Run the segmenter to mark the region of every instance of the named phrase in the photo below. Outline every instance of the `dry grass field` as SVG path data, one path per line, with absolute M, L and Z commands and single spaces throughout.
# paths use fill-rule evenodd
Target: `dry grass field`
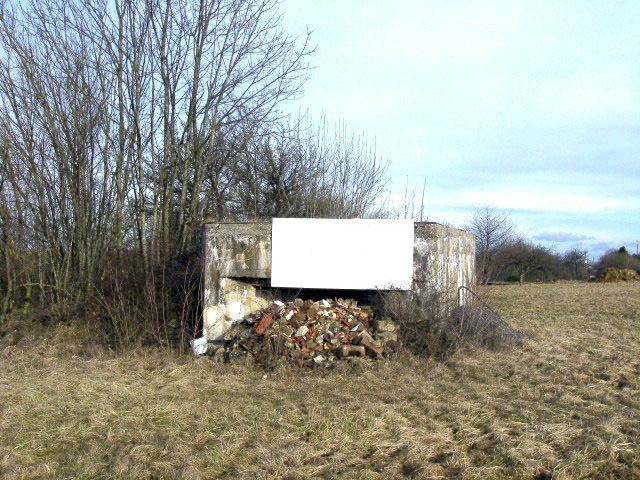
M 30 334 L 18 341 L 16 332 L 0 338 L 0 478 L 420 478 L 640 478 L 640 282 L 612 284 L 568 283 L 491 287 L 486 293 L 492 306 L 510 323 L 535 337 L 520 350 L 503 353 L 480 351 L 455 354 L 446 364 L 406 357 L 379 363 L 348 362 L 333 370 L 300 371 L 282 369 L 268 372 L 252 367 L 214 364 L 210 359 L 149 350 L 118 356 L 96 348 L 87 353 L 77 345 L 79 332 L 64 327 Z

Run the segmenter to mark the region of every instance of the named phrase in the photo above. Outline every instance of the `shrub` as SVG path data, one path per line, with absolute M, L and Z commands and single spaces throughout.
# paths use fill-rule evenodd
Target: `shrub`
M 200 281 L 201 275 L 200 260 L 194 255 L 168 265 L 158 265 L 147 273 L 137 262 L 113 264 L 105 277 L 107 282 L 95 293 L 95 300 L 99 308 L 99 320 L 96 327 L 111 346 L 121 350 L 139 346 L 152 345 L 178 348 L 181 352 L 187 350 L 189 341 L 194 338 L 202 316 Z
M 391 317 L 400 327 L 401 338 L 404 345 L 415 353 L 426 355 L 439 359 L 447 359 L 458 350 L 473 348 L 485 348 L 493 350 L 508 350 L 521 345 L 522 341 L 530 337 L 513 328 L 496 313 L 487 307 L 475 305 L 458 307 L 444 294 L 437 292 L 421 297 L 412 292 L 393 291 L 382 294 L 382 308 L 383 314 Z

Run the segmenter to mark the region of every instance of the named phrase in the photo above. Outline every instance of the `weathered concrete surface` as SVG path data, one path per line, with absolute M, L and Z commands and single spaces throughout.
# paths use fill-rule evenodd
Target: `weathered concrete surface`
M 204 336 L 212 340 L 219 339 L 229 328 L 249 314 L 266 307 L 272 303 L 274 297 L 267 291 L 262 291 L 247 281 L 240 280 L 229 277 L 222 277 L 218 286 L 218 303 L 205 305 L 204 312 Z
M 203 320 L 204 336 L 213 341 L 219 340 L 230 327 L 245 316 L 270 304 L 271 299 L 267 292 L 256 288 L 256 279 L 269 279 L 271 272 L 271 223 L 208 223 L 203 226 L 204 263 L 204 305 Z
M 458 288 L 463 286 L 471 288 L 475 285 L 475 239 L 472 233 L 435 223 L 428 222 L 414 223 L 414 265 L 413 288 L 418 294 L 439 293 L 446 295 L 451 302 L 457 300 Z M 466 304 L 470 300 L 468 291 L 462 290 L 461 295 L 462 304 Z
M 210 222 L 203 226 L 204 263 L 204 335 L 211 341 L 221 340 L 228 329 L 247 315 L 268 305 L 274 299 L 270 287 L 271 265 L 271 223 L 232 223 Z M 475 283 L 474 255 L 475 243 L 473 235 L 467 232 L 435 223 L 414 223 L 413 268 L 413 290 L 420 295 L 427 295 L 434 292 L 443 293 L 455 301 L 459 286 L 473 287 Z M 469 300 L 467 291 L 461 297 L 463 305 Z

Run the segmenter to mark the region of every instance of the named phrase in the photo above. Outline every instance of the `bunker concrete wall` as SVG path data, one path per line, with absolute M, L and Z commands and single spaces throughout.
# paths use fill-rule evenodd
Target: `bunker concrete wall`
M 414 223 L 414 261 L 413 290 L 419 294 L 441 293 L 449 297 L 453 301 L 457 296 L 459 287 L 473 288 L 475 284 L 475 239 L 472 233 L 435 223 Z M 461 303 L 465 304 L 470 300 L 468 291 L 461 291 Z
M 210 222 L 204 224 L 202 229 L 204 254 L 204 305 L 203 320 L 204 336 L 210 341 L 221 341 L 233 324 L 253 312 L 269 305 L 275 298 L 270 286 L 271 266 L 271 223 L 234 223 Z M 464 286 L 471 287 L 475 284 L 475 241 L 473 235 L 467 232 L 435 223 L 414 223 L 413 272 L 413 292 L 426 296 L 436 292 L 449 296 L 454 301 L 458 292 L 458 287 Z M 463 291 L 461 299 L 464 304 L 469 300 L 468 293 Z

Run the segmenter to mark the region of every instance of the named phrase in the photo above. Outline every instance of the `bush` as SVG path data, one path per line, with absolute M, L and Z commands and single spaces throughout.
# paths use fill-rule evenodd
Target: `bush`
M 74 342 L 80 353 L 84 347 L 100 347 L 122 351 L 134 349 L 140 346 L 172 347 L 181 352 L 189 350 L 189 342 L 201 328 L 202 306 L 200 286 L 201 272 L 201 262 L 198 255 L 185 256 L 181 259 L 170 264 L 158 265 L 147 273 L 136 255 L 115 257 L 102 270 L 101 276 L 89 293 L 57 297 L 34 287 L 33 302 L 27 309 L 21 306 L 6 314 L 0 315 L 0 343 L 14 344 L 22 338 L 27 338 L 24 333 L 66 330 L 77 332 Z
M 99 321 L 97 327 L 100 331 L 102 337 L 107 339 L 109 346 L 122 350 L 148 345 L 177 348 L 182 352 L 189 348 L 189 340 L 195 338 L 195 334 L 200 325 L 202 314 L 200 283 L 201 273 L 200 260 L 195 254 L 168 265 L 158 265 L 148 273 L 136 262 L 120 262 L 119 267 L 114 263 L 106 276 L 106 283 L 95 293 L 95 300 L 99 308 Z
M 425 297 L 421 297 L 414 293 L 393 291 L 382 294 L 382 312 L 400 325 L 401 338 L 404 345 L 415 353 L 443 360 L 462 349 L 477 348 L 486 348 L 492 350 L 508 350 L 521 345 L 522 341 L 529 338 L 526 334 L 513 328 L 491 309 L 475 305 L 458 307 L 444 294 L 435 292 Z

